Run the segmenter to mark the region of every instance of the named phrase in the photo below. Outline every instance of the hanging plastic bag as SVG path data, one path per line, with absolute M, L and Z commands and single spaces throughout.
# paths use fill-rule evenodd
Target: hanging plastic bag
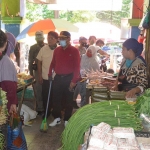
M 26 141 L 22 128 L 22 122 L 20 118 L 17 114 L 13 114 L 10 119 L 10 123 L 7 127 L 7 150 L 27 150 L 27 145 Z
M 145 29 L 149 29 L 150 27 L 150 10 L 148 10 L 144 18 L 144 20 L 142 24 L 142 27 Z

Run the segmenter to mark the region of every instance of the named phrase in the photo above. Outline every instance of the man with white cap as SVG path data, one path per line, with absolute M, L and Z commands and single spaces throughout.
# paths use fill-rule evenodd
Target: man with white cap
M 33 75 L 36 81 L 35 86 L 36 97 L 37 103 L 37 108 L 38 114 L 41 114 L 42 113 L 44 109 L 43 108 L 42 93 L 42 85 L 40 84 L 38 79 L 39 79 L 38 71 L 37 66 L 38 62 L 37 58 L 36 58 L 41 48 L 45 45 L 44 42 L 44 36 L 43 31 L 37 31 L 35 34 L 35 39 L 37 43 L 31 46 L 29 52 L 29 72 L 32 77 Z

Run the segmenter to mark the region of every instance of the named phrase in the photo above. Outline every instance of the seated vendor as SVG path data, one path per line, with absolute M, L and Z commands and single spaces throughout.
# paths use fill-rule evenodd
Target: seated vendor
M 145 60 L 141 56 L 141 54 L 143 50 L 143 44 L 139 43 L 136 39 L 130 38 L 123 43 L 122 52 L 124 59 L 121 65 L 117 80 L 115 86 L 112 88 L 115 90 L 128 92 L 126 93 L 126 97 L 131 98 L 136 96 L 134 95 L 140 94 L 144 91 L 148 84 L 148 82 L 146 72 L 146 64 Z

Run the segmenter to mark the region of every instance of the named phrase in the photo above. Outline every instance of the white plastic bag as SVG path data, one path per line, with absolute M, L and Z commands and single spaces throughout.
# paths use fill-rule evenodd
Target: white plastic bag
M 26 112 L 29 114 L 30 119 L 35 119 L 37 115 L 37 112 L 33 110 L 27 106 L 23 104 L 22 105 L 21 111 Z

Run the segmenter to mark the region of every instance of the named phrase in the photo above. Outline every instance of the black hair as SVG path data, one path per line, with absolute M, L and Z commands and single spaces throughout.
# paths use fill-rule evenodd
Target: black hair
M 48 37 L 50 35 L 54 37 L 56 39 L 58 39 L 58 33 L 53 31 L 51 31 L 48 33 Z
M 0 29 L 0 48 L 4 47 L 5 43 L 7 42 L 7 37 L 6 34 Z M 4 56 L 6 54 L 6 51 L 7 51 L 7 45 L 4 51 L 2 52 Z M 8 44 L 7 44 L 8 45 Z
M 5 33 L 1 30 L 0 31 L 0 48 L 2 48 L 7 41 L 7 37 Z
M 92 38 L 95 38 L 96 41 L 96 36 L 91 36 L 90 35 L 89 40 Z
M 103 41 L 100 39 L 99 38 L 96 42 L 96 46 L 99 42 L 100 43 L 104 45 L 104 41 Z

